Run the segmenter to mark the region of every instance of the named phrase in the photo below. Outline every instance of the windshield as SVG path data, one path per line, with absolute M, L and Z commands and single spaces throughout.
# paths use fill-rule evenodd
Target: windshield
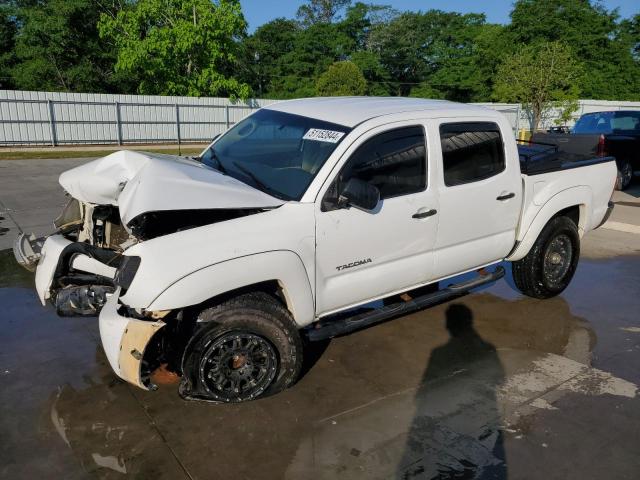
M 216 141 L 201 155 L 200 160 L 205 164 L 255 187 L 273 196 L 286 200 L 299 200 L 302 196 L 321 167 L 350 129 L 343 126 L 306 117 L 265 109 L 261 109 L 237 124 Z
M 579 118 L 574 127 L 573 132 L 580 134 L 600 134 L 623 133 L 640 133 L 640 112 L 629 112 L 620 111 L 616 112 L 600 112 L 585 114 Z

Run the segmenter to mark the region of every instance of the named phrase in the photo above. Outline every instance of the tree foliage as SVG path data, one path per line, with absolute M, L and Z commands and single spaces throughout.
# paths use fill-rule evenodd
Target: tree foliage
M 220 0 L 215 4 L 208 0 L 139 0 L 126 6 L 114 15 L 102 14 L 98 26 L 102 37 L 113 41 L 117 51 L 116 71 L 134 75 L 140 79 L 138 93 L 153 94 L 201 96 L 228 95 L 234 97 L 249 97 L 249 87 L 230 75 L 237 59 L 238 41 L 245 33 L 246 25 L 238 0 Z
M 11 69 L 12 83 L 16 88 L 28 90 L 73 91 L 87 92 L 108 90 L 116 84 L 127 83 L 113 73 L 112 65 L 114 56 L 112 51 L 102 48 L 97 29 L 99 14 L 92 0 L 49 0 L 45 2 L 28 1 L 18 2 L 14 6 L 13 12 L 15 23 L 19 28 L 15 35 L 15 48 L 13 65 Z
M 558 41 L 570 46 L 575 55 L 584 65 L 584 74 L 577 82 L 584 98 L 609 99 L 640 99 L 640 66 L 631 54 L 633 46 L 625 32 L 616 10 L 608 11 L 600 3 L 587 0 L 519 0 L 514 5 L 509 28 L 515 43 L 528 45 L 543 41 Z
M 307 0 L 304 4 L 299 7 L 297 11 L 297 17 L 304 26 L 309 26 L 320 23 L 332 23 L 339 15 L 351 2 L 351 0 Z
M 16 61 L 15 52 L 16 35 L 18 30 L 13 13 L 13 10 L 9 4 L 0 5 L 0 88 L 13 88 L 13 80 L 11 74 L 11 70 Z
M 546 42 L 535 45 L 524 45 L 513 54 L 505 58 L 498 70 L 495 82 L 494 95 L 498 101 L 521 103 L 530 116 L 532 131 L 536 130 L 547 112 L 552 108 L 562 108 L 566 110 L 578 98 L 579 92 L 576 81 L 580 78 L 581 68 L 574 58 L 572 53 L 568 46 L 559 42 Z
M 595 0 L 515 0 L 508 25 L 488 24 L 483 14 L 428 10 L 415 12 L 350 0 L 303 0 L 295 19 L 278 18 L 259 27 L 248 36 L 239 0 L 4 0 L 0 6 L 0 87 L 11 88 L 105 92 L 283 98 L 314 96 L 319 78 L 336 62 L 351 61 L 365 78 L 367 95 L 407 95 L 470 102 L 494 99 L 498 69 L 524 45 L 534 49 L 541 44 L 557 42 L 569 46 L 575 61 L 583 66 L 582 73 L 573 83 L 585 98 L 620 100 L 640 100 L 640 14 L 622 20 L 616 10 L 608 10 Z
M 320 96 L 359 96 L 365 94 L 367 85 L 366 80 L 357 65 L 350 61 L 341 61 L 333 64 L 323 73 L 321 74 L 316 83 L 316 93 Z

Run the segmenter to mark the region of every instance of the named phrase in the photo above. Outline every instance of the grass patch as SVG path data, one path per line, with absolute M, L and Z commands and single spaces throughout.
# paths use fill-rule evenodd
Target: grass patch
M 74 158 L 93 158 L 102 157 L 113 153 L 118 150 L 65 150 L 27 151 L 5 152 L 0 150 L 0 160 L 38 159 L 51 159 Z M 125 147 L 121 149 L 128 149 L 140 151 L 148 151 L 152 153 L 160 153 L 178 155 L 178 148 L 154 149 L 145 150 L 144 148 L 137 148 L 133 149 Z M 185 148 L 181 149 L 181 155 L 198 155 L 205 147 L 197 148 Z

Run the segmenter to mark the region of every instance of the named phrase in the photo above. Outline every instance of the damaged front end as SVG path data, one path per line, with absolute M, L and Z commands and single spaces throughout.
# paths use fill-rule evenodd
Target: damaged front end
M 36 289 L 43 306 L 48 299 L 56 308 L 58 314 L 62 316 L 96 316 L 104 305 L 108 296 L 115 291 L 114 279 L 122 261 L 122 251 L 137 241 L 120 224 L 117 208 L 112 206 L 95 206 L 71 199 L 54 223 L 57 230 L 54 234 L 40 238 L 23 235 L 19 236 L 14 246 L 14 254 L 19 264 L 32 271 L 36 271 Z
M 111 367 L 119 377 L 143 389 L 153 389 L 154 385 L 150 379 L 151 373 L 167 355 L 158 348 L 159 342 L 167 342 L 158 335 L 171 311 L 151 312 L 140 309 L 133 309 L 121 304 L 119 298 L 130 286 L 141 263 L 140 257 L 125 255 L 124 251 L 130 246 L 143 240 L 121 225 L 116 206 L 97 206 L 71 199 L 54 223 L 58 231 L 46 237 L 37 238 L 21 234 L 14 244 L 14 254 L 19 264 L 31 271 L 35 271 L 36 290 L 42 304 L 53 303 L 59 316 L 99 316 L 99 328 L 104 350 Z M 151 230 L 138 229 L 143 239 L 156 236 L 161 229 L 155 225 Z M 169 232 L 170 225 L 164 225 L 165 233 Z M 175 228 L 187 228 L 184 222 Z
M 57 231 L 45 237 L 22 235 L 15 241 L 14 254 L 18 263 L 35 274 L 36 291 L 42 304 L 52 303 L 60 316 L 99 316 L 100 333 L 107 359 L 118 376 L 142 388 L 153 388 L 149 373 L 161 362 L 177 364 L 184 342 L 178 330 L 182 327 L 180 310 L 158 312 L 145 310 L 145 305 L 126 306 L 119 298 L 135 289 L 152 288 L 143 283 L 136 285 L 133 279 L 146 262 L 162 262 L 163 258 L 142 258 L 126 253 L 130 247 L 162 236 L 255 214 L 279 207 L 284 202 L 197 162 L 178 157 L 138 152 L 120 151 L 64 172 L 60 177 L 60 183 L 71 198 L 54 224 Z M 161 255 L 172 255 L 171 250 Z

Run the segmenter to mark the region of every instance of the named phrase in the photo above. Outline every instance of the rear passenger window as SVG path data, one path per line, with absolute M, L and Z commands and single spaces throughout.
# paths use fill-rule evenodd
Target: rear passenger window
M 472 123 L 457 123 L 441 124 L 440 129 L 441 143 L 443 159 L 444 182 L 446 186 L 453 186 L 485 179 L 502 172 L 505 168 L 504 148 L 499 128 L 497 124 L 486 122 L 476 122 Z
M 347 163 L 340 176 L 339 180 L 343 185 L 351 178 L 359 178 L 377 187 L 380 191 L 381 199 L 418 192 L 426 188 L 426 159 L 425 136 L 423 128 L 417 126 L 397 129 L 382 133 L 365 142 L 356 150 Z

